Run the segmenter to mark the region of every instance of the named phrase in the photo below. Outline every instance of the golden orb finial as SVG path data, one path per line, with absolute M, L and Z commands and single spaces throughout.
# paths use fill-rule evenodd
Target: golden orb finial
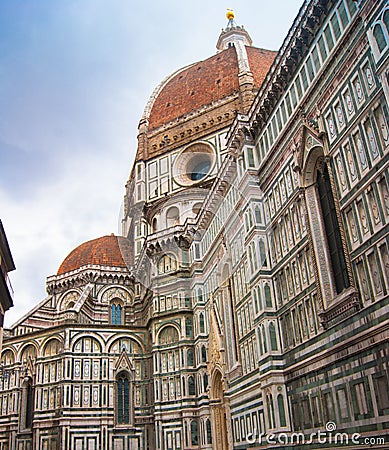
M 229 21 L 234 19 L 235 17 L 235 15 L 233 11 L 234 10 L 228 9 L 227 8 L 226 17 Z

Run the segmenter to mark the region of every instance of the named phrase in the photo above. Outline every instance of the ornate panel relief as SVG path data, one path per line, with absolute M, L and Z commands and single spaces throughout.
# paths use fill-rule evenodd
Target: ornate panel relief
M 116 287 L 114 287 L 109 289 L 104 292 L 101 298 L 102 302 L 109 304 L 113 299 L 119 299 L 126 303 L 127 304 L 132 304 L 132 299 L 128 291 L 122 288 Z

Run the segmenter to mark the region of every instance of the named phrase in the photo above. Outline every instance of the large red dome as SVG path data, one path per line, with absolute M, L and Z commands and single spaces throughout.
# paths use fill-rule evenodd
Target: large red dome
M 128 258 L 131 250 L 130 242 L 126 237 L 111 235 L 107 235 L 84 243 L 75 248 L 64 260 L 58 270 L 57 275 L 76 270 L 84 266 L 91 265 L 99 265 L 111 267 L 127 267 Z
M 163 82 L 153 97 L 148 119 L 149 130 L 154 129 L 177 118 L 239 91 L 239 63 L 236 48 L 232 46 L 203 61 L 194 64 L 176 72 Z M 259 89 L 276 55 L 277 52 L 246 46 L 248 65 L 248 69 L 253 75 L 254 88 Z

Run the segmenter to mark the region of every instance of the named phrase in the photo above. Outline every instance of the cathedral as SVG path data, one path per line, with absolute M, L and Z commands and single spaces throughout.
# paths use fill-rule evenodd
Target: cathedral
M 228 22 L 217 40 L 215 55 L 171 73 L 152 93 L 139 123 L 137 152 L 126 184 L 121 236 L 106 235 L 81 244 L 66 256 L 55 275 L 47 277 L 47 296 L 33 310 L 4 332 L 0 384 L 0 450 L 146 450 L 298 448 L 368 448 L 389 445 L 389 157 L 389 4 L 387 0 L 305 0 L 278 52 L 254 47 L 248 31 L 236 23 L 232 10 L 227 13 Z

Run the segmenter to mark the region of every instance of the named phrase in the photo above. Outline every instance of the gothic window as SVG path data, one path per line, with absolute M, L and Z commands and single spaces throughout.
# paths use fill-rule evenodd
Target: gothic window
M 338 294 L 350 286 L 340 232 L 339 227 L 339 223 L 337 218 L 334 199 L 332 193 L 327 164 L 324 168 L 323 172 L 318 172 L 317 179 L 318 190 L 327 240 L 332 266 L 336 290 L 337 294 Z
M 264 326 L 261 325 L 260 328 L 260 333 L 262 337 L 263 349 L 263 353 L 267 353 L 267 342 L 265 330 Z
M 278 350 L 277 341 L 276 330 L 275 326 L 273 322 L 271 322 L 269 326 L 270 343 L 272 352 L 273 351 L 277 351 Z
M 189 318 L 188 317 L 185 321 L 186 337 L 192 337 L 192 320 Z
M 206 347 L 204 346 L 202 346 L 201 351 L 202 362 L 206 362 L 207 360 L 207 354 Z
M 373 30 L 373 34 L 378 48 L 380 53 L 382 53 L 386 46 L 387 45 L 386 42 L 382 27 L 381 26 L 380 24 L 376 24 Z
M 280 421 L 280 426 L 284 427 L 287 426 L 286 419 L 284 403 L 284 400 L 282 394 L 279 394 L 277 397 L 277 402 L 279 415 Z
M 122 324 L 122 306 L 121 304 L 117 302 L 113 302 L 111 305 L 111 324 L 114 325 L 118 325 Z
M 197 296 L 198 302 L 202 302 L 203 300 L 203 295 L 202 290 L 200 287 L 197 291 Z
M 272 307 L 271 291 L 269 286 L 267 283 L 264 288 L 265 293 L 265 297 L 266 307 Z
M 192 420 L 191 425 L 191 443 L 193 446 L 197 446 L 198 444 L 198 425 L 197 420 Z
M 23 382 L 22 387 L 21 397 L 20 414 L 20 430 L 27 430 L 31 429 L 33 420 L 34 408 L 34 391 L 31 378 L 28 378 Z
M 117 375 L 116 380 L 116 419 L 118 424 L 131 424 L 131 404 L 132 400 L 131 391 L 131 381 L 128 373 L 123 371 Z
M 267 266 L 267 262 L 265 245 L 263 239 L 259 240 L 259 247 L 260 261 L 262 266 Z
M 194 354 L 192 349 L 189 349 L 187 353 L 187 365 L 191 367 L 194 365 Z
M 206 419 L 206 426 L 207 442 L 208 444 L 212 444 L 212 436 L 211 427 L 211 423 L 209 419 Z
M 257 289 L 255 289 L 253 290 L 253 294 L 254 306 L 255 314 L 258 314 L 259 310 L 258 306 Z
M 179 216 L 179 211 L 177 207 L 173 206 L 168 209 L 166 213 L 166 224 L 167 228 L 172 227 L 179 224 L 180 217 Z
M 188 379 L 188 394 L 191 395 L 195 395 L 195 380 L 193 376 L 190 376 Z
M 254 211 L 255 219 L 256 223 L 261 223 L 262 221 L 262 217 L 260 208 L 257 204 L 254 209 Z
M 200 333 L 205 333 L 205 323 L 204 314 L 202 313 L 201 312 L 199 317 L 200 327 Z
M 208 375 L 205 373 L 203 377 L 203 383 L 205 392 L 208 386 Z

